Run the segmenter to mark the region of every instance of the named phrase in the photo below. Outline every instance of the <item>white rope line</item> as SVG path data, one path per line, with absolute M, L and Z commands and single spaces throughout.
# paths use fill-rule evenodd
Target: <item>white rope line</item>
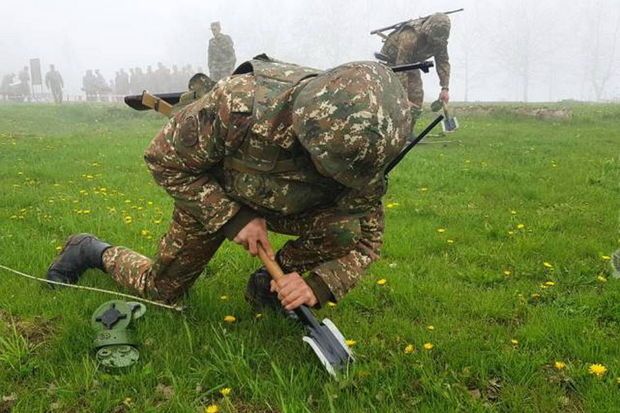
M 0 264 L 0 268 L 26 278 L 50 284 L 66 287 L 109 294 L 127 298 L 156 306 L 181 312 L 184 310 L 182 306 L 169 305 L 155 301 L 150 300 L 140 297 L 118 292 L 101 289 L 97 288 L 64 283 L 45 279 L 26 274 L 6 266 Z

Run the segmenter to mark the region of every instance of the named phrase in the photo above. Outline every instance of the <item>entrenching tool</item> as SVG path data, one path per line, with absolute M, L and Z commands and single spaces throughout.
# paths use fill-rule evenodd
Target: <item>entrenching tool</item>
M 442 128 L 445 133 L 453 132 L 459 128 L 458 120 L 454 117 L 450 115 L 450 113 L 448 109 L 448 105 L 444 102 L 443 103 L 443 107 L 444 119 L 442 122 Z
M 343 335 L 334 324 L 333 322 L 326 318 L 319 322 L 311 311 L 305 304 L 294 310 L 299 320 L 307 329 L 307 335 L 303 337 L 303 341 L 309 344 L 329 374 L 335 377 L 337 372 L 342 370 L 355 360 L 351 350 L 346 343 Z M 260 245 L 258 247 L 259 256 L 263 264 L 273 279 L 278 280 L 285 276 L 285 275 L 277 262 L 271 259 Z

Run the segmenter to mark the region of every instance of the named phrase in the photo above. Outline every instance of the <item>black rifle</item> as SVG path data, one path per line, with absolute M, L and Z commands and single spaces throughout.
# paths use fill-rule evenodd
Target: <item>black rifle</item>
M 404 25 L 415 20 L 422 20 L 426 19 L 431 16 L 427 16 L 421 17 L 417 19 L 412 19 L 397 23 L 390 26 L 385 27 L 371 31 L 370 34 L 376 34 L 381 33 L 385 31 L 394 29 L 398 29 Z M 462 7 L 461 9 L 453 10 L 446 12 L 441 13 L 446 15 L 455 13 L 460 12 L 464 10 Z
M 432 121 L 423 131 L 403 148 L 396 158 L 391 161 L 386 168 L 385 175 L 387 176 L 392 169 L 404 158 L 411 149 L 415 146 L 436 126 L 444 119 L 444 115 L 440 115 Z
M 153 109 L 153 106 L 148 106 L 143 103 L 145 93 L 156 100 L 161 100 L 173 106 L 179 102 L 181 96 L 184 92 L 154 94 L 152 95 L 147 92 L 143 92 L 143 94 L 125 96 L 124 101 L 128 106 L 136 110 L 140 111 Z M 434 67 L 433 61 L 425 61 L 423 62 L 410 64 L 406 64 L 395 66 L 391 66 L 391 69 L 396 73 L 406 71 L 419 69 L 428 74 L 430 68 Z

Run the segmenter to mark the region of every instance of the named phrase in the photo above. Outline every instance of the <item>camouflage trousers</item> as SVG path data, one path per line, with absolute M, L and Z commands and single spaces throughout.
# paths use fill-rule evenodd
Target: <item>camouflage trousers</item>
M 379 250 L 382 244 L 383 224 L 383 209 L 379 206 L 373 213 L 362 218 L 340 214 L 330 209 L 303 215 L 266 217 L 269 230 L 279 233 L 300 236 L 296 239 L 288 241 L 278 252 L 278 261 L 287 273 L 312 271 L 322 279 L 337 299 L 341 298 L 359 279 L 368 265 L 379 257 Z M 225 238 L 221 231 L 209 234 L 198 221 L 183 210 L 176 208 L 167 233 L 161 238 L 157 254 L 153 260 L 124 247 L 113 247 L 106 250 L 103 255 L 104 268 L 118 283 L 136 291 L 141 295 L 168 302 L 174 302 L 187 292 L 202 272 Z
M 415 109 L 421 109 L 422 107 L 424 96 L 423 84 L 419 70 L 406 71 L 408 72 L 399 73 L 398 75 L 407 93 L 409 101 Z

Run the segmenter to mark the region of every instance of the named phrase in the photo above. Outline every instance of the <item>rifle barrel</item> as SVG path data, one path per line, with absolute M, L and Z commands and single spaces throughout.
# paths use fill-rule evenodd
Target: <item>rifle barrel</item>
M 145 110 L 150 110 L 151 108 L 142 104 L 143 93 L 139 95 L 133 95 L 125 96 L 124 101 L 127 105 L 136 110 L 142 111 Z M 170 105 L 174 105 L 179 102 L 182 92 L 176 92 L 174 93 L 167 93 L 155 94 L 156 97 L 170 104 Z
M 392 169 L 404 158 L 411 149 L 415 146 L 438 124 L 444 119 L 444 115 L 440 115 L 432 121 L 415 139 L 408 143 L 406 147 L 398 154 L 396 158 L 389 163 L 385 171 L 386 177 Z
M 415 19 L 412 19 L 394 24 L 390 26 L 388 26 L 378 29 L 372 30 L 370 33 L 371 35 L 381 33 L 388 30 L 400 28 L 402 26 L 414 20 Z M 459 8 L 461 9 L 457 9 L 441 13 L 447 15 L 459 12 L 464 11 L 464 8 Z M 425 19 L 431 16 L 424 16 L 426 17 L 421 17 L 418 19 Z

